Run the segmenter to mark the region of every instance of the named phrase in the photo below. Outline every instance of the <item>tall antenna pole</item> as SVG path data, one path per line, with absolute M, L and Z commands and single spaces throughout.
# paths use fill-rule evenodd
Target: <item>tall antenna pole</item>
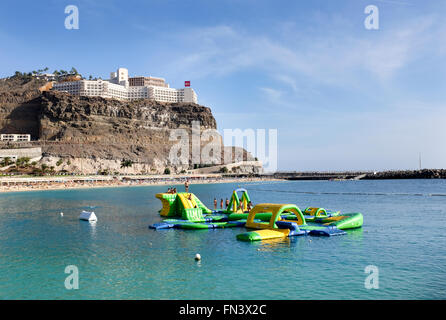
M 421 170 L 421 151 L 419 154 L 419 170 Z

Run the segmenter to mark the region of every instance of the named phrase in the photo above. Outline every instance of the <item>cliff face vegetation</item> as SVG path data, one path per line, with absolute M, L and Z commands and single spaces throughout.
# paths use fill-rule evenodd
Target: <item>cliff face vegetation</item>
M 192 121 L 198 121 L 201 126 L 199 130 L 216 129 L 216 122 L 210 108 L 191 103 L 164 103 L 146 99 L 130 101 L 121 101 L 96 97 L 80 97 L 61 92 L 51 91 L 40 92 L 38 88 L 44 86 L 44 82 L 33 80 L 23 83 L 9 79 L 0 84 L 0 133 L 30 133 L 34 141 L 26 146 L 42 146 L 44 159 L 50 166 L 59 163 L 60 169 L 90 173 L 95 173 L 106 170 L 111 172 L 122 171 L 121 163 L 123 159 L 129 160 L 134 164 L 129 168 L 125 168 L 126 173 L 162 173 L 167 166 L 178 172 L 193 168 L 191 153 L 188 163 L 172 164 L 169 160 L 169 153 L 175 141 L 169 141 L 172 129 L 184 129 L 190 138 Z M 224 153 L 232 150 L 232 162 L 254 159 L 246 151 L 229 147 L 222 147 L 219 153 L 212 156 L 216 163 L 223 163 Z M 219 134 L 216 138 L 221 142 Z M 257 172 L 259 168 L 252 169 Z

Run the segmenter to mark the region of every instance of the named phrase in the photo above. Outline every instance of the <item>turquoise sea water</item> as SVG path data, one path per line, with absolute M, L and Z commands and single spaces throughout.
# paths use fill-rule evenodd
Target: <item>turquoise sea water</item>
M 166 190 L 165 186 L 110 188 L 85 190 L 65 190 L 0 194 L 0 298 L 7 299 L 446 299 L 446 195 L 446 180 L 390 180 L 383 181 L 311 181 L 192 185 L 191 190 L 210 208 L 214 198 L 229 197 L 233 189 L 240 185 L 248 189 L 253 202 L 296 203 L 299 207 L 316 206 L 344 212 L 363 212 L 364 224 L 362 229 L 348 231 L 348 235 L 328 238 L 310 237 L 296 237 L 283 240 L 249 243 L 237 241 L 236 234 L 244 232 L 244 228 L 205 230 L 149 230 L 148 225 L 162 220 L 157 213 L 162 204 L 153 195 Z M 66 290 L 64 284 L 67 275 L 64 271 L 67 265 L 76 265 L 79 270 L 79 290 Z M 368 264 L 379 268 L 379 289 L 366 289 L 364 284 L 367 274 L 363 271 Z M 99 219 L 95 226 L 77 219 L 82 209 L 94 210 Z M 194 259 L 196 253 L 201 253 L 202 261 L 197 263 Z

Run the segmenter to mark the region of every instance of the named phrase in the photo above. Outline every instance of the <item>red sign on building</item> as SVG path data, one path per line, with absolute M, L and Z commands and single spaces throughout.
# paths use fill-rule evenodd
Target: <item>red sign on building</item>
M 190 81 L 185 81 L 184 85 L 186 86 L 184 87 L 190 87 Z

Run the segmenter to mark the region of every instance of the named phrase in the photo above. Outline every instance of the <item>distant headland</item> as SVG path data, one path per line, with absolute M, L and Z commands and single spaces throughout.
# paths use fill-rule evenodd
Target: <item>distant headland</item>
M 183 89 L 172 89 L 162 78 L 146 77 L 129 77 L 127 69 L 121 68 L 111 74 L 108 81 L 91 76 L 86 79 L 73 68 L 69 71 L 57 70 L 50 74 L 46 72 L 48 68 L 26 73 L 17 72 L 11 77 L 0 79 L 0 175 L 122 175 L 192 174 L 199 173 L 241 173 L 254 174 L 263 172 L 262 163 L 241 147 L 223 146 L 223 138 L 218 134 L 216 121 L 210 108 L 197 104 L 197 97 L 187 80 Z M 212 149 L 208 161 L 204 161 L 201 152 L 198 159 L 194 158 L 193 147 L 187 144 L 181 161 L 171 161 L 177 155 L 172 153 L 173 146 L 178 144 L 177 130 L 192 137 L 194 122 L 199 124 L 200 129 L 210 134 L 208 138 L 219 143 L 219 148 Z M 206 145 L 206 141 L 198 140 L 198 149 Z

